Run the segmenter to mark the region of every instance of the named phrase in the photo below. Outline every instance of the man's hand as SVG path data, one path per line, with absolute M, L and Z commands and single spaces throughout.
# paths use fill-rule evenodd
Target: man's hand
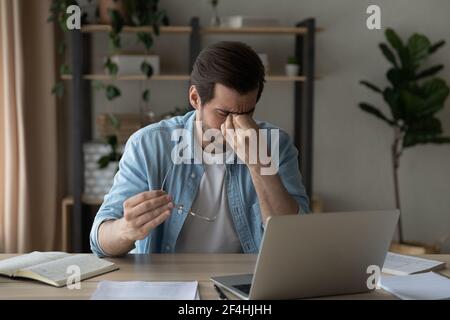
M 248 115 L 229 115 L 221 127 L 221 132 L 225 139 L 242 162 L 243 161 L 248 167 L 259 165 L 259 154 L 258 150 L 259 146 L 259 128 L 255 121 Z
M 139 194 L 129 199 L 124 202 L 124 216 L 121 220 L 120 230 L 120 235 L 123 240 L 134 241 L 144 239 L 150 231 L 164 222 L 169 216 L 174 206 L 171 201 L 171 197 L 164 192 L 165 191 L 150 191 Z

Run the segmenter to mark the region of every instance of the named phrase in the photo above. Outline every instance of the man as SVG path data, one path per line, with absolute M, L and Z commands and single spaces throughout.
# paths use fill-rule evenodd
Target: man
M 257 54 L 247 45 L 237 42 L 219 42 L 202 51 L 196 61 L 191 76 L 191 86 L 189 92 L 190 103 L 195 110 L 182 117 L 177 117 L 148 126 L 135 133 L 128 141 L 112 188 L 106 196 L 93 224 L 90 238 L 92 251 L 100 256 L 118 256 L 129 252 L 140 253 L 258 253 L 265 225 L 269 216 L 306 213 L 310 210 L 298 167 L 297 151 L 286 133 L 267 123 L 253 121 L 252 115 L 263 91 L 265 74 L 263 65 Z M 278 132 L 277 141 L 264 140 L 262 135 L 256 134 L 257 142 L 250 147 L 252 135 L 247 133 L 263 131 Z M 262 161 L 261 153 L 269 152 L 269 162 Z M 263 170 L 273 165 L 275 158 L 277 171 Z M 216 134 L 204 134 L 211 131 Z M 200 149 L 200 153 L 191 151 Z

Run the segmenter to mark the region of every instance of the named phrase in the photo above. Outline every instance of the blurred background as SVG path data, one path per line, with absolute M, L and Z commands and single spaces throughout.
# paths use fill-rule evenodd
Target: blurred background
M 442 41 L 450 41 L 450 1 L 392 0 L 378 1 L 332 0 L 221 0 L 99 1 L 0 0 L 0 76 L 0 252 L 27 252 L 33 250 L 87 251 L 90 223 L 111 183 L 125 142 L 133 132 L 150 123 L 188 112 L 189 73 L 192 63 L 201 48 L 220 40 L 244 41 L 254 48 L 266 66 L 267 84 L 254 118 L 271 122 L 287 131 L 300 149 L 302 170 L 315 214 L 340 211 L 379 210 L 401 207 L 401 234 L 397 233 L 393 247 L 404 252 L 450 252 L 450 113 L 447 82 L 450 78 L 450 45 Z M 68 7 L 75 4 L 81 8 L 81 30 L 67 30 Z

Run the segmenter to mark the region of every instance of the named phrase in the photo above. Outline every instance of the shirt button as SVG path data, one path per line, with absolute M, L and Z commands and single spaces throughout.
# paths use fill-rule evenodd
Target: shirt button
M 192 178 L 190 179 L 195 179 L 196 178 L 196 174 L 194 173 L 192 173 L 190 177 Z
M 167 252 L 170 251 L 170 245 L 168 245 L 167 244 L 166 249 Z

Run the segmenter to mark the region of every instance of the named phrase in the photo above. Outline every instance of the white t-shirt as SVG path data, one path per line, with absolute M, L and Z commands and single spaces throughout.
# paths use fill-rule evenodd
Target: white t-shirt
M 178 253 L 241 253 L 242 249 L 240 241 L 236 232 L 232 218 L 229 210 L 226 186 L 226 165 L 224 164 L 204 164 L 204 173 L 202 177 L 197 195 L 192 206 L 191 211 L 201 216 L 210 218 L 217 217 L 215 221 L 210 222 L 188 214 L 178 237 L 175 251 Z M 204 153 L 204 157 L 209 157 L 209 153 Z M 228 153 L 227 157 L 231 156 Z M 207 162 L 212 163 L 212 161 Z

